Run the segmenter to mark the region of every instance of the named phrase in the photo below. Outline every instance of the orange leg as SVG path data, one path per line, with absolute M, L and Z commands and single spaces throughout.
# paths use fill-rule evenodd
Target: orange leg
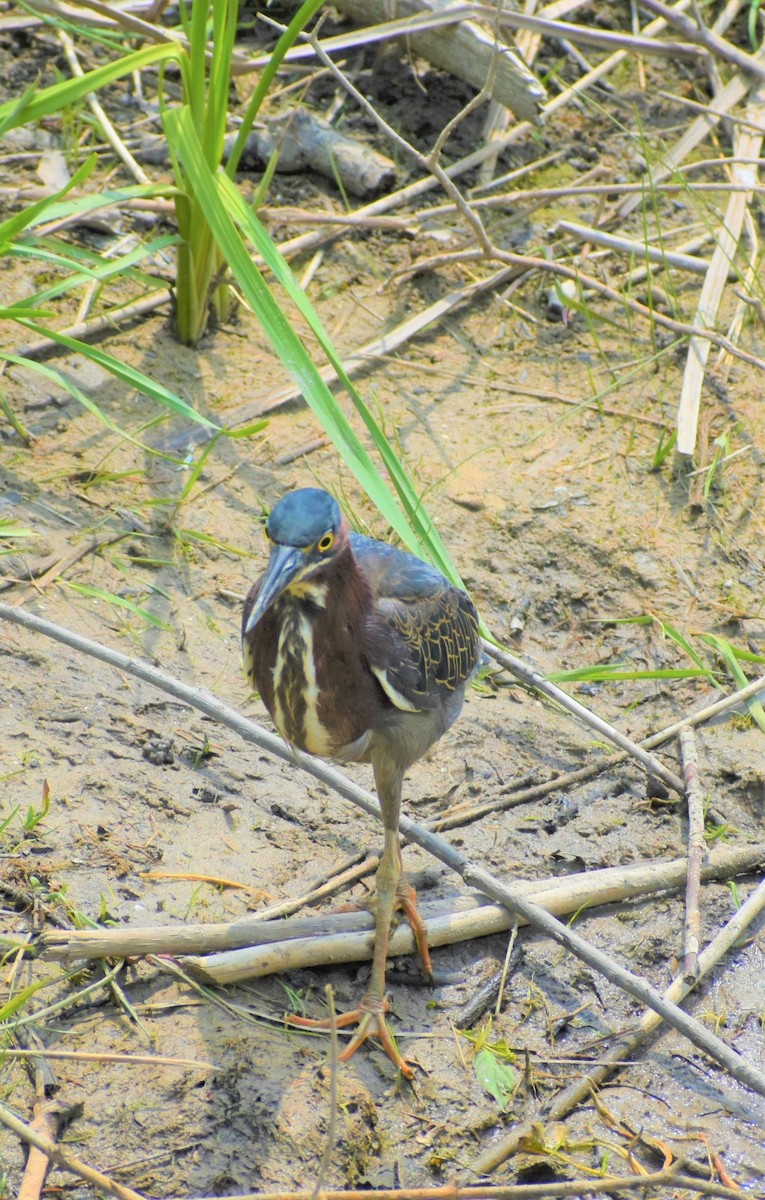
M 339 1029 L 358 1022 L 358 1029 L 339 1057 L 344 1062 L 349 1060 L 358 1048 L 371 1036 L 377 1037 L 386 1053 L 408 1081 L 414 1078 L 414 1072 L 399 1052 L 385 1018 L 388 1006 L 385 994 L 385 977 L 391 921 L 396 908 L 403 909 L 411 923 L 422 962 L 427 974 L 432 973 L 425 926 L 416 909 L 416 895 L 414 890 L 402 876 L 401 858 L 397 830 L 386 828 L 384 850 L 376 876 L 376 922 L 374 950 L 369 988 L 357 1008 L 337 1017 L 336 1024 Z M 288 1015 L 286 1019 L 290 1025 L 308 1028 L 330 1028 L 329 1020 L 316 1021 Z

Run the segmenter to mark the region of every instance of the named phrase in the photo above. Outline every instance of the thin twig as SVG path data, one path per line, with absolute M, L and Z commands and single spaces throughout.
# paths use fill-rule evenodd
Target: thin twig
M 562 1197 L 577 1200 L 583 1195 L 628 1192 L 670 1186 L 677 1191 L 684 1189 L 700 1194 L 732 1200 L 741 1200 L 742 1190 L 684 1175 L 671 1168 L 659 1172 L 629 1177 L 610 1175 L 562 1182 L 492 1186 L 485 1185 L 460 1187 L 452 1185 L 416 1188 L 337 1190 L 323 1190 L 322 1200 L 557 1200 Z M 297 1191 L 265 1192 L 231 1196 L 205 1197 L 205 1200 L 311 1200 L 311 1191 Z
M 121 1063 L 130 1065 L 173 1066 L 185 1069 L 212 1070 L 221 1070 L 221 1065 L 200 1060 L 150 1055 L 137 1055 L 116 1053 L 55 1050 L 46 1047 L 43 1052 L 45 1057 L 54 1060 L 65 1060 L 104 1063 Z M 41 1051 L 34 1049 L 16 1049 L 3 1047 L 3 1057 L 27 1058 L 41 1055 Z
M 495 1015 L 500 1016 L 504 995 L 504 990 L 516 941 L 519 925 L 519 919 L 515 917 L 512 924 L 509 938 L 499 982 L 498 991 L 495 1008 Z
M 516 657 L 483 639 L 483 647 L 486 652 L 514 675 L 526 684 L 563 707 L 639 761 L 644 767 L 679 795 L 683 794 L 683 784 L 681 779 L 656 758 L 553 684 Z
M 765 81 L 765 66 L 761 61 L 738 48 L 702 25 L 697 24 L 659 0 L 640 0 L 642 6 L 663 19 L 670 25 L 678 30 L 685 38 L 702 46 L 716 56 L 735 65 L 738 69 L 761 81 Z
M 709 264 L 707 260 L 661 247 L 657 247 L 628 238 L 616 236 L 599 229 L 564 220 L 557 223 L 556 232 L 564 234 L 569 234 L 578 239 L 592 243 L 620 253 L 646 260 L 667 268 L 674 267 L 697 274 L 703 274 L 708 270 Z
M 106 1175 L 91 1167 L 60 1147 L 57 1143 L 35 1131 L 18 1118 L 0 1101 L 0 1123 L 28 1144 L 37 1148 L 60 1168 L 68 1171 L 94 1185 L 96 1189 L 120 1200 L 146 1200 L 143 1196 L 133 1190 L 118 1183 Z
M 122 162 L 140 185 L 149 186 L 152 181 L 126 147 L 95 95 L 91 93 L 86 98 L 89 106 L 100 126 L 106 139 Z M 85 74 L 78 60 L 74 44 L 70 36 L 63 30 L 58 30 L 58 36 L 73 75 L 82 79 Z
M 688 867 L 686 890 L 684 946 L 682 973 L 686 982 L 691 983 L 697 978 L 701 928 L 701 921 L 699 904 L 702 861 L 706 851 L 704 836 L 704 809 L 698 769 L 698 757 L 695 733 L 691 728 L 680 732 L 680 745 L 688 812 L 688 835 L 687 839 Z

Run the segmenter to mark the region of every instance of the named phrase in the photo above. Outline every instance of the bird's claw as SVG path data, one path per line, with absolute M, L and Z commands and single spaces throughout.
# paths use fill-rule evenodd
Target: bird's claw
M 371 1036 L 378 1039 L 383 1049 L 402 1075 L 409 1081 L 414 1080 L 414 1070 L 401 1055 L 397 1048 L 386 1019 L 389 1003 L 386 997 L 381 998 L 367 993 L 356 1009 L 340 1014 L 334 1019 L 334 1026 L 339 1029 L 358 1023 L 358 1028 L 348 1044 L 338 1057 L 340 1061 L 347 1062 L 361 1045 Z M 301 1028 L 330 1029 L 333 1023 L 331 1019 L 310 1019 L 286 1013 L 285 1018 L 287 1024 Z
M 428 979 L 432 982 L 433 978 L 432 962 L 428 945 L 426 926 L 418 910 L 416 890 L 403 875 L 397 886 L 396 893 L 395 910 L 403 912 L 411 928 L 422 967 Z

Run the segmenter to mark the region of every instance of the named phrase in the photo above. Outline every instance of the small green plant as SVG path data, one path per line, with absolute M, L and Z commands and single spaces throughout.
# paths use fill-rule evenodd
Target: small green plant
M 658 443 L 651 462 L 651 470 L 657 471 L 661 468 L 668 457 L 674 449 L 677 439 L 677 430 L 674 429 L 670 431 L 665 427 L 661 432 Z
M 43 784 L 41 808 L 37 809 L 32 805 L 29 806 L 25 815 L 23 822 L 23 831 L 26 836 L 32 835 L 47 816 L 50 810 L 51 802 L 51 797 L 50 788 L 48 782 L 44 780 Z
M 482 1088 L 494 1098 L 501 1111 L 506 1112 L 509 1107 L 520 1080 L 520 1075 L 514 1066 L 515 1054 L 504 1040 L 490 1041 L 492 1022 L 489 1018 L 477 1032 L 469 1031 L 461 1031 L 463 1036 L 473 1044 L 473 1066 L 476 1077 Z

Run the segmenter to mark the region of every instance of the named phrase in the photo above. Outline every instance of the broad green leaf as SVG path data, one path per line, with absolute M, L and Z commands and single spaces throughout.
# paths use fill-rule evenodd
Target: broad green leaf
M 474 1058 L 474 1070 L 480 1085 L 495 1099 L 501 1111 L 506 1111 L 512 1099 L 518 1080 L 518 1073 L 514 1067 L 508 1063 L 500 1061 L 489 1049 L 483 1048 L 476 1051 Z

